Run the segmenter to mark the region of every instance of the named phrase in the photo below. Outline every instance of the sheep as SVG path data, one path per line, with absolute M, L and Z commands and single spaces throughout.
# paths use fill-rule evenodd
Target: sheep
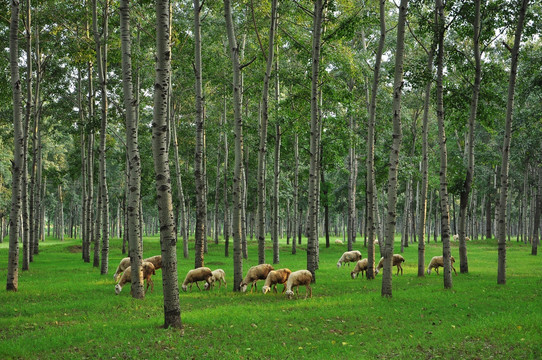
M 349 262 L 356 262 L 360 260 L 362 256 L 360 251 L 356 250 L 352 250 L 354 251 L 348 251 L 343 253 L 343 254 L 337 263 L 337 267 L 340 268 L 343 263 L 348 263 L 349 266 Z
M 355 267 L 351 274 L 352 280 L 353 278 L 354 280 L 361 271 L 361 275 L 363 278 L 364 272 L 366 277 L 366 272 L 368 269 L 368 259 L 366 258 L 362 259 L 357 262 Z
M 120 262 L 117 268 L 115 274 L 114 272 L 113 276 L 116 282 L 118 279 L 124 270 L 125 271 L 129 266 L 130 268 L 130 257 L 124 257 Z
M 336 239 L 335 242 L 335 244 L 342 245 L 343 243 L 343 241 L 339 239 Z
M 434 256 L 431 260 L 429 265 L 427 269 L 427 274 L 430 275 L 432 269 L 436 269 L 435 270 L 438 276 L 439 274 L 438 267 L 444 267 L 443 258 L 443 256 Z M 453 265 L 455 262 L 455 260 L 453 256 L 451 256 L 450 259 L 451 266 L 456 276 L 457 274 L 456 270 Z
M 295 286 L 296 290 L 296 294 L 298 294 L 298 287 L 301 285 L 306 285 L 306 291 L 305 300 L 309 294 L 312 299 L 312 290 L 310 286 L 312 279 L 312 275 L 310 271 L 306 270 L 299 270 L 290 274 L 290 275 L 286 284 L 286 290 L 285 295 L 290 299 L 295 294 L 292 290 Z
M 259 264 L 261 265 L 254 266 L 249 269 L 246 276 L 240 284 L 240 288 L 242 292 L 246 292 L 248 284 L 251 283 L 251 294 L 253 290 L 253 286 L 257 290 L 256 282 L 259 280 L 265 280 L 267 277 L 270 271 L 274 270 L 273 266 L 269 264 Z
M 457 241 L 459 240 L 459 236 L 460 235 L 456 234 L 454 235 L 453 236 L 453 241 Z M 465 241 L 470 241 L 470 238 L 466 236 L 465 239 Z
M 124 257 L 119 264 L 115 273 L 113 276 L 116 282 L 118 279 L 122 273 L 126 268 L 130 266 L 130 257 Z M 150 262 L 154 265 L 155 269 L 156 270 L 161 269 L 162 265 L 161 255 L 157 255 L 142 260 L 142 262 Z
M 399 254 L 394 254 L 392 258 L 392 266 L 397 266 L 397 271 L 396 275 L 398 275 L 400 270 L 401 271 L 401 275 L 403 275 L 403 269 L 401 263 L 405 261 L 404 257 Z M 379 262 L 375 271 L 375 275 L 379 273 L 380 269 L 382 269 L 384 265 L 384 257 L 382 257 Z
M 154 265 L 150 262 L 142 262 L 140 269 L 140 277 L 142 281 L 146 281 L 147 285 L 145 291 L 146 293 L 150 285 L 151 287 L 151 292 L 153 292 L 154 286 L 151 276 L 155 274 L 155 269 Z M 122 290 L 122 288 L 127 282 L 131 282 L 131 268 L 129 265 L 124 271 L 120 280 L 115 286 L 115 292 L 118 296 Z
M 225 273 L 223 269 L 217 269 L 212 271 L 212 274 L 211 283 L 205 283 L 204 287 L 205 287 L 206 290 L 209 286 L 214 287 L 214 284 L 217 280 L 219 283 L 219 287 L 221 287 L 223 282 L 226 288 L 226 284 Z
M 181 287 L 184 292 L 188 291 L 187 290 L 187 285 L 190 284 L 190 291 L 194 282 L 197 286 L 200 291 L 202 291 L 198 284 L 198 281 L 206 281 L 205 290 L 208 290 L 211 282 L 211 279 L 213 275 L 211 270 L 207 267 L 198 267 L 200 268 L 193 269 L 188 272 L 183 283 Z
M 286 283 L 291 273 L 291 270 L 286 268 L 270 271 L 267 277 L 264 285 L 261 291 L 265 294 L 270 291 L 272 286 L 274 292 L 277 293 L 276 284 L 284 284 L 284 288 L 282 292 L 283 294 L 286 288 L 285 282 Z

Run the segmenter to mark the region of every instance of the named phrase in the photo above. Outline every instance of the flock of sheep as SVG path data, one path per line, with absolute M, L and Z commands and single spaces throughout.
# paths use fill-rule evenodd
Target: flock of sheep
M 276 286 L 280 284 L 285 285 L 282 292 L 290 299 L 294 295 L 293 288 L 298 295 L 299 286 L 306 286 L 305 300 L 308 296 L 312 297 L 312 290 L 310 285 L 312 281 L 312 274 L 307 270 L 300 270 L 293 272 L 287 268 L 275 270 L 271 264 L 261 264 L 250 268 L 240 285 L 241 292 L 246 292 L 249 284 L 252 293 L 257 287 L 257 280 L 266 280 L 261 291 L 265 294 L 273 289 L 276 294 Z M 186 292 L 195 283 L 199 290 L 198 282 L 205 281 L 204 290 L 210 290 L 218 282 L 220 288 L 223 283 L 226 287 L 226 276 L 224 270 L 220 269 L 212 270 L 207 267 L 199 267 L 188 272 L 182 284 L 181 289 Z M 338 268 L 353 261 L 357 264 L 351 274 L 353 280 L 360 273 L 365 276 L 368 269 L 368 258 L 362 258 L 361 252 L 357 250 L 344 252 L 337 263 Z M 160 269 L 162 265 L 161 254 L 144 259 L 140 268 L 140 277 L 146 284 L 146 292 L 151 285 L 151 293 L 154 287 L 151 276 L 155 274 L 155 270 Z M 115 294 L 119 294 L 126 283 L 131 281 L 130 257 L 126 257 L 121 260 L 114 275 L 114 279 L 119 282 L 115 285 Z M 433 268 L 438 275 L 438 268 L 443 266 L 443 256 L 436 256 L 431 259 L 426 273 L 430 274 Z M 406 261 L 401 254 L 393 254 L 392 265 L 397 267 L 397 273 L 403 275 L 402 263 Z M 379 273 L 383 267 L 384 260 L 382 256 L 375 270 L 375 275 Z M 455 260 L 452 255 L 451 260 L 452 270 L 458 275 L 453 265 Z

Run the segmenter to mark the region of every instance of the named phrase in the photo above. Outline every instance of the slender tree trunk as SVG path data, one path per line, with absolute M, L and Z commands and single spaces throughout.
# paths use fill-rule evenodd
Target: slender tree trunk
M 223 121 L 223 125 L 224 153 L 224 185 L 223 189 L 224 195 L 224 229 L 225 251 L 225 257 L 229 257 L 229 235 L 230 233 L 229 228 L 230 224 L 229 217 L 229 206 L 230 206 L 228 198 L 228 167 L 229 153 L 227 131 L 225 130 L 227 122 L 226 115 L 227 114 L 226 107 L 226 88 L 224 85 L 224 98 Z
M 429 112 L 431 97 L 431 87 L 433 82 L 432 77 L 427 82 L 425 87 L 424 108 L 422 119 L 422 162 L 421 166 L 422 182 L 420 200 L 419 223 L 418 228 L 418 277 L 425 277 L 425 238 L 427 211 L 428 172 L 428 134 Z M 430 51 L 428 53 L 428 57 L 426 67 L 427 74 L 432 74 L 433 70 L 433 59 L 436 46 L 436 36 L 437 32 L 435 28 L 434 34 L 435 34 Z M 429 215 L 431 213 L 431 201 L 430 203 Z M 435 21 L 436 19 L 436 13 L 435 11 Z
M 297 233 L 300 226 L 301 219 L 299 213 L 299 199 L 298 201 L 299 193 L 299 157 L 298 138 L 298 134 L 296 131 L 294 134 L 294 160 L 295 164 L 294 173 L 293 198 L 294 203 L 293 206 L 293 222 L 292 227 L 293 231 L 292 246 L 292 254 L 296 254 Z
M 479 43 L 480 41 L 480 6 L 481 0 L 475 0 L 475 10 L 473 28 L 474 33 L 473 38 L 473 48 L 475 63 L 475 75 L 470 106 L 469 125 L 467 149 L 467 170 L 466 177 L 460 195 L 460 205 L 459 228 L 458 234 L 459 240 L 460 273 L 468 273 L 468 262 L 466 240 L 466 227 L 467 209 L 474 173 L 474 133 L 481 79 L 481 56 Z
M 443 70 L 445 21 L 444 10 L 444 6 L 441 0 L 437 0 L 435 6 L 437 12 L 438 10 L 438 39 L 437 70 L 437 113 L 439 133 L 440 153 L 440 190 L 441 228 L 441 239 L 443 246 L 444 276 L 444 289 L 452 288 L 451 265 L 450 236 L 450 221 L 449 214 L 447 176 L 447 156 L 446 137 L 444 125 L 443 83 Z
M 266 66 L 262 94 L 262 104 L 260 130 L 260 136 L 258 160 L 258 204 L 256 217 L 258 234 L 258 263 L 261 264 L 265 263 L 265 229 L 266 207 L 266 180 L 265 178 L 266 172 L 267 138 L 269 111 L 268 107 L 269 103 L 269 83 L 272 69 L 274 53 L 274 43 L 276 20 L 276 14 L 277 0 L 272 0 L 271 5 L 271 16 L 269 36 L 269 42 Z
M 378 223 L 376 218 L 377 214 L 377 198 L 375 178 L 375 173 L 374 154 L 376 107 L 376 103 L 380 73 L 380 70 L 386 34 L 385 13 L 386 0 L 379 0 L 380 16 L 380 35 L 378 49 L 376 54 L 371 94 L 369 105 L 369 112 L 367 142 L 367 176 L 366 180 L 367 212 L 367 219 L 368 267 L 366 274 L 368 279 L 374 279 L 375 271 L 375 251 L 376 229 L 375 222 Z
M 357 167 L 357 159 L 355 141 L 356 137 L 356 123 L 352 114 L 350 114 L 349 117 L 350 143 L 348 160 L 349 162 L 348 195 L 348 218 L 347 222 L 348 226 L 348 251 L 352 251 L 353 245 L 356 235 L 356 189 Z M 351 92 L 353 87 L 349 85 L 350 90 Z M 326 247 L 327 246 L 327 239 L 326 242 Z
M 23 150 L 24 138 L 22 112 L 22 98 L 21 83 L 19 72 L 18 60 L 20 55 L 18 45 L 19 5 L 19 1 L 11 0 L 11 7 L 10 32 L 10 60 L 11 82 L 13 101 L 14 151 L 14 159 L 12 163 L 12 192 L 11 207 L 9 225 L 9 249 L 7 273 L 7 280 L 6 291 L 18 291 L 18 285 L 19 244 L 18 239 L 20 223 L 19 220 L 21 212 L 21 192 L 23 164 L 23 158 L 24 154 Z
M 540 235 L 539 231 L 540 227 L 540 221 L 542 209 L 542 167 L 539 167 L 538 172 L 538 177 L 537 175 L 538 181 L 537 188 L 536 203 L 534 219 L 533 234 L 533 240 L 531 246 L 531 255 L 537 255 L 537 251 L 538 245 L 540 241 Z
M 307 269 L 312 273 L 312 282 L 316 282 L 315 271 L 317 267 L 317 251 L 318 233 L 317 229 L 318 207 L 318 158 L 320 155 L 318 142 L 320 129 L 319 122 L 319 113 L 318 109 L 319 93 L 318 85 L 320 58 L 324 0 L 316 0 L 314 3 L 314 19 L 312 37 L 312 73 L 311 77 L 312 81 L 311 92 L 311 116 L 310 139 L 310 160 L 308 202 L 308 219 L 307 230 L 308 234 L 307 247 Z
M 183 188 L 182 181 L 182 177 L 180 168 L 179 149 L 177 134 L 176 121 L 175 119 L 172 119 L 172 127 L 174 147 L 175 164 L 178 195 L 177 193 L 180 209 L 180 220 L 181 228 L 180 232 L 183 240 L 183 256 L 186 260 L 189 256 L 188 241 L 187 214 L 186 205 Z
M 194 12 L 194 43 L 195 51 L 194 70 L 195 74 L 196 124 L 196 141 L 195 164 L 194 168 L 195 174 L 196 204 L 195 259 L 195 268 L 204 266 L 204 245 L 206 237 L 206 216 L 207 208 L 205 187 L 206 189 L 206 182 L 204 164 L 204 140 L 205 122 L 203 110 L 202 76 L 201 47 L 201 36 L 200 15 L 201 9 L 199 0 L 193 0 Z
M 167 131 L 167 108 L 168 91 L 170 87 L 171 60 L 170 33 L 170 4 L 168 0 L 156 0 L 156 73 L 154 85 L 154 110 L 152 128 L 152 145 L 156 183 L 157 199 L 160 227 L 160 238 L 162 261 L 162 270 L 164 305 L 164 327 L 182 328 L 177 271 L 176 236 L 175 221 L 173 211 L 169 165 L 169 159 Z
M 233 183 L 233 216 L 232 233 L 234 240 L 234 286 L 233 290 L 236 292 L 240 290 L 240 284 L 242 280 L 242 264 L 241 244 L 242 230 L 241 217 L 242 199 L 241 186 L 243 166 L 243 128 L 241 109 L 242 99 L 240 77 L 241 67 L 239 61 L 239 48 L 236 40 L 231 10 L 231 5 L 230 0 L 224 0 L 226 26 L 232 63 L 233 77 L 233 94 L 234 116 L 235 152 L 235 163 Z
M 397 187 L 397 179 L 399 159 L 399 154 L 402 136 L 401 125 L 401 99 L 403 83 L 404 37 L 408 0 L 401 0 L 399 8 L 399 16 L 397 28 L 397 46 L 395 56 L 395 66 L 393 104 L 393 127 L 392 144 L 389 161 L 388 186 L 388 204 L 386 224 L 385 246 L 383 254 L 384 260 L 381 295 L 385 297 L 392 297 L 392 260 L 394 244 L 396 217 Z
M 514 106 L 514 99 L 520 43 L 523 30 L 525 14 L 528 6 L 529 0 L 523 0 L 518 15 L 518 21 L 514 39 L 514 44 L 511 49 L 507 46 L 511 53 L 511 61 L 509 81 L 506 116 L 504 140 L 502 152 L 500 199 L 499 203 L 500 207 L 498 223 L 498 273 L 497 284 L 506 284 L 506 217 L 506 210 L 509 181 L 508 177 L 509 169 L 509 157 L 511 137 L 511 129 Z
M 132 54 L 131 47 L 132 45 L 130 27 L 131 29 L 130 4 L 130 0 L 122 0 L 120 4 L 122 67 L 124 102 L 126 113 L 126 135 L 128 179 L 126 206 L 127 227 L 125 231 L 129 246 L 130 262 L 133 269 L 138 269 L 141 265 L 143 256 L 140 244 L 140 234 L 142 230 L 140 226 L 141 164 L 140 156 L 138 146 L 138 125 L 136 114 L 137 100 L 134 99 L 132 77 Z M 144 288 L 143 280 L 138 276 L 132 278 L 131 285 L 131 294 L 133 298 L 141 299 L 144 298 Z

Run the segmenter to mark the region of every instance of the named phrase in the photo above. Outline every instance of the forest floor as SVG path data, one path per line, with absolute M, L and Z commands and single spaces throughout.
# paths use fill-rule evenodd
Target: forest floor
M 337 268 L 336 264 L 347 245 L 336 245 L 333 238 L 329 249 L 321 238 L 320 251 L 320 268 L 317 272 L 312 298 L 304 300 L 305 288 L 300 289 L 299 297 L 289 300 L 281 293 L 261 294 L 262 282 L 258 282 L 258 292 L 243 294 L 233 292 L 233 247 L 228 258 L 224 258 L 224 245 L 211 243 L 204 264 L 212 269 L 221 268 L 226 272 L 227 288 L 216 286 L 212 291 L 200 291 L 194 286 L 191 292 L 180 292 L 181 316 L 184 330 L 163 329 L 163 303 L 161 269 L 154 277 L 154 292 L 148 292 L 144 300 L 131 299 L 129 285 L 116 297 L 114 290 L 113 274 L 122 257 L 120 240 L 112 239 L 108 275 L 100 275 L 99 269 L 81 260 L 80 240 L 59 241 L 50 239 L 41 244 L 29 271 L 19 272 L 19 292 L 0 291 L 0 359 L 239 359 L 515 359 L 542 359 L 542 261 L 540 256 L 530 256 L 530 246 L 511 241 L 507 249 L 507 285 L 497 285 L 497 245 L 495 240 L 472 241 L 468 243 L 469 274 L 459 274 L 458 243 L 451 243 L 458 275 L 453 277 L 453 289 L 444 290 L 442 272 L 421 278 L 417 276 L 417 243 L 405 248 L 404 276 L 393 276 L 393 298 L 381 297 L 381 274 L 373 281 L 349 277 L 354 265 Z M 287 267 L 293 271 L 306 268 L 305 238 L 294 256 L 284 240 L 281 244 L 280 263 L 275 268 Z M 182 258 L 182 246 L 179 242 L 178 258 L 179 284 L 194 264 L 192 242 L 190 259 Z M 144 257 L 160 254 L 159 238 L 144 238 Z M 6 241 L 0 245 L 0 279 L 6 280 L 8 250 Z M 257 243 L 249 242 L 249 259 L 243 262 L 243 274 L 257 262 Z M 426 267 L 432 256 L 442 254 L 442 243 L 429 243 L 426 248 Z M 272 245 L 267 241 L 266 261 L 272 261 Z M 359 240 L 354 246 L 366 257 L 367 251 Z M 397 241 L 395 253 L 401 248 Z

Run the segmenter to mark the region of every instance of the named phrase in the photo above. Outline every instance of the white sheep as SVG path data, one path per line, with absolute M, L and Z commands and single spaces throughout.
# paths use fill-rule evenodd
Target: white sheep
M 118 279 L 122 273 L 127 268 L 130 266 L 130 257 L 124 257 L 120 262 L 114 275 L 113 276 L 116 282 Z M 142 262 L 150 262 L 154 265 L 155 269 L 156 270 L 161 269 L 162 265 L 161 255 L 157 255 L 142 260 Z
M 453 236 L 453 241 L 457 241 L 459 240 L 459 236 L 460 235 L 456 234 L 454 235 Z M 466 236 L 465 239 L 465 241 L 470 241 L 470 238 Z
M 357 250 L 352 250 L 354 251 L 348 251 L 343 253 L 341 257 L 337 263 L 337 267 L 340 268 L 343 263 L 348 263 L 348 266 L 350 262 L 355 262 L 359 261 L 362 257 L 361 252 Z
M 147 285 L 145 291 L 146 293 L 150 285 L 151 287 L 151 292 L 153 292 L 154 286 L 151 276 L 155 274 L 155 269 L 154 265 L 150 262 L 143 262 L 140 268 L 140 278 L 142 281 L 146 281 Z M 119 282 L 115 286 L 115 293 L 118 295 L 122 290 L 122 288 L 126 283 L 131 282 L 131 268 L 130 266 L 125 269 Z
M 335 242 L 335 244 L 342 245 L 343 243 L 343 241 L 339 239 L 336 239 Z
M 392 267 L 397 265 L 397 271 L 396 275 L 398 275 L 400 270 L 402 276 L 403 275 L 403 271 L 402 264 L 405 260 L 404 257 L 399 254 L 394 254 L 392 258 Z M 384 257 L 382 257 L 379 262 L 375 271 L 375 275 L 379 273 L 379 271 L 383 268 L 384 264 Z
M 309 294 L 312 299 L 312 290 L 310 286 L 312 279 L 312 275 L 310 271 L 306 270 L 299 270 L 290 274 L 290 275 L 286 284 L 286 290 L 285 294 L 289 299 L 295 294 L 292 290 L 295 286 L 296 290 L 296 296 L 298 293 L 298 288 L 301 284 L 306 286 L 306 291 L 305 300 Z
M 276 288 L 277 284 L 284 284 L 284 288 L 282 292 L 284 293 L 286 287 L 285 283 L 286 283 L 291 273 L 291 270 L 287 268 L 275 270 L 270 271 L 267 277 L 264 285 L 261 291 L 265 294 L 270 291 L 272 286 L 274 292 L 277 293 L 277 289 Z
M 193 269 L 188 272 L 181 287 L 184 292 L 188 291 L 187 290 L 187 285 L 190 284 L 190 291 L 194 282 L 200 291 L 202 291 L 198 284 L 199 281 L 206 281 L 205 289 L 208 290 L 211 282 L 211 279 L 213 275 L 211 270 L 207 267 L 198 267 L 200 268 Z
M 362 259 L 357 262 L 355 267 L 351 274 L 352 279 L 355 279 L 360 271 L 363 278 L 365 272 L 365 276 L 366 276 L 366 272 L 368 269 L 368 260 L 369 259 L 366 258 Z
M 265 280 L 267 277 L 270 271 L 274 270 L 273 266 L 269 264 L 259 264 L 261 265 L 254 266 L 249 269 L 246 276 L 240 284 L 241 292 L 246 292 L 248 284 L 251 283 L 251 294 L 253 290 L 253 286 L 257 290 L 256 282 L 259 280 Z
M 440 267 L 444 267 L 443 256 L 434 256 L 431 260 L 429 265 L 427 269 L 427 274 L 430 275 L 432 269 L 436 269 L 435 270 L 438 276 L 439 273 L 438 268 Z M 456 276 L 457 274 L 456 270 L 453 265 L 455 262 L 455 260 L 453 256 L 451 256 L 450 259 L 451 266 Z
M 223 269 L 217 269 L 212 271 L 212 276 L 210 286 L 209 283 L 205 283 L 204 287 L 205 287 L 206 290 L 209 286 L 214 287 L 216 281 L 220 282 L 219 283 L 219 289 L 222 285 L 223 282 L 226 288 L 227 283 L 226 285 L 225 273 Z

